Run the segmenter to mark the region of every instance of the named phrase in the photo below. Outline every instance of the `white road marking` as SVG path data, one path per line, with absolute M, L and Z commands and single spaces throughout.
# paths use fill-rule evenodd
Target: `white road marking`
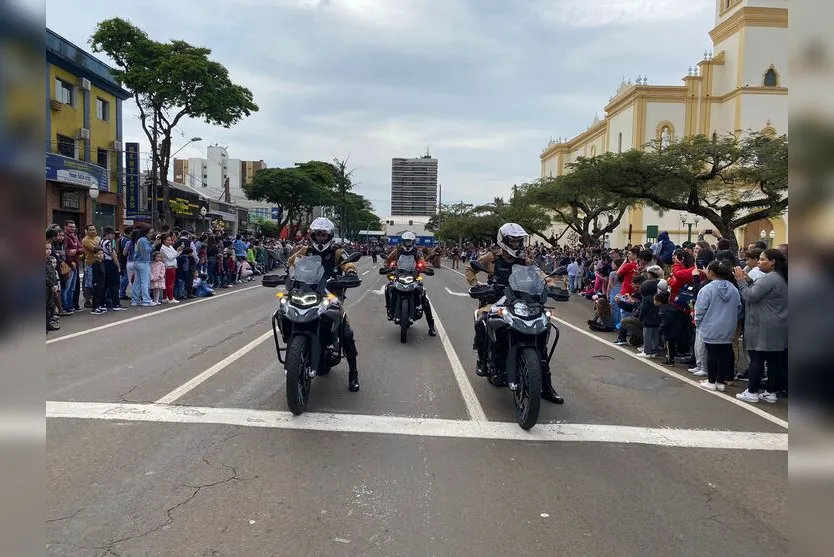
M 465 277 L 465 274 L 458 271 L 447 266 L 443 265 L 442 266 L 442 267 L 448 269 L 453 272 Z
M 370 269 L 365 271 L 362 273 L 362 277 L 363 276 L 367 275 L 370 271 Z
M 452 367 L 453 372 L 458 384 L 469 415 L 472 421 L 483 422 L 487 421 L 485 413 L 467 377 L 460 360 L 457 355 L 445 330 L 439 317 L 435 313 L 434 318 L 438 335 L 441 340 L 448 359 Z
M 385 290 L 386 285 L 384 284 L 377 290 L 370 291 L 377 295 L 383 295 Z
M 753 432 L 658 428 L 612 425 L 582 424 L 539 424 L 529 431 L 524 431 L 513 423 L 326 413 L 307 413 L 294 417 L 290 412 L 232 408 L 193 407 L 170 405 L 46 401 L 46 419 L 81 419 L 167 423 L 216 424 L 265 428 L 352 433 L 368 433 L 413 436 L 543 442 L 576 442 L 632 444 L 684 448 L 754 450 L 788 452 L 788 434 Z
M 729 396 L 716 391 L 707 391 L 701 388 L 698 381 L 685 377 L 658 364 L 643 358 L 638 357 L 635 353 L 625 348 L 613 344 L 560 318 L 554 317 L 552 319 L 563 325 L 572 329 L 579 333 L 604 344 L 609 348 L 620 351 L 628 356 L 670 376 L 695 387 L 700 391 L 711 395 L 719 397 L 723 400 L 739 407 L 786 429 L 788 429 L 788 422 L 770 414 L 751 404 L 742 402 L 733 396 Z
M 241 289 L 195 300 L 187 303 L 172 305 L 164 309 L 152 311 L 110 323 L 73 333 L 50 339 L 46 341 L 46 345 L 68 340 L 134 321 L 156 316 L 172 311 L 193 306 L 202 303 L 243 292 L 256 288 L 263 288 L 259 285 L 246 287 Z
M 156 404 L 170 404 L 183 396 L 251 351 L 266 340 L 273 337 L 273 333 L 271 329 L 236 351 L 179 387 L 175 389 L 158 400 Z
M 461 293 L 452 291 L 452 290 L 445 286 L 445 290 L 451 295 L 463 297 L 469 297 L 469 293 Z
M 772 415 L 754 405 L 740 401 L 734 397 L 725 395 L 719 392 L 706 391 L 700 387 L 698 382 L 683 376 L 660 365 L 645 359 L 637 357 L 635 353 L 625 348 L 614 345 L 606 340 L 580 328 L 560 318 L 552 317 L 555 321 L 603 344 L 612 349 L 618 350 L 632 358 L 656 369 L 671 377 L 698 388 L 698 390 L 720 398 L 725 401 L 735 405 L 764 419 L 782 427 L 788 430 L 788 422 Z M 465 276 L 461 273 L 453 269 L 446 267 L 453 272 Z

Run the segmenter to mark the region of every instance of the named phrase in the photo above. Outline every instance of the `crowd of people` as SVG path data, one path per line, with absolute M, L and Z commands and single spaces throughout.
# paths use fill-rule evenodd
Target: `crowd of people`
M 126 311 L 125 302 L 132 306 L 152 307 L 163 304 L 174 304 L 187 299 L 212 296 L 216 289 L 230 288 L 274 268 L 289 257 L 294 245 L 279 240 L 250 238 L 240 235 L 233 236 L 222 230 L 201 234 L 165 226 L 159 231 L 142 224 L 126 227 L 121 233 L 106 225 L 100 232 L 95 225 L 88 225 L 81 236 L 74 221 L 68 220 L 63 225 L 53 224 L 46 229 L 46 331 L 60 330 L 59 319 L 87 310 L 94 315 L 102 315 L 111 311 Z

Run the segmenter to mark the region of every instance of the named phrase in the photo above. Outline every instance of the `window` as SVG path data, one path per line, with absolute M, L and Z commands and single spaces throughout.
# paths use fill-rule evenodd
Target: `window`
M 74 106 L 74 88 L 69 84 L 61 80 L 56 78 L 55 83 L 55 99 L 64 104 Z
M 765 72 L 763 82 L 764 87 L 778 87 L 778 76 L 774 68 L 772 67 Z
M 622 149 L 623 135 L 621 131 L 618 135 L 618 153 L 622 153 Z
M 109 168 L 109 153 L 107 149 L 103 149 L 99 148 L 97 151 L 97 164 L 105 169 Z
M 57 137 L 57 145 L 58 153 L 66 157 L 75 158 L 76 155 L 75 150 L 75 140 L 69 137 L 58 134 Z
M 106 121 L 110 121 L 110 103 L 104 99 L 98 98 L 96 100 L 96 115 L 99 120 Z

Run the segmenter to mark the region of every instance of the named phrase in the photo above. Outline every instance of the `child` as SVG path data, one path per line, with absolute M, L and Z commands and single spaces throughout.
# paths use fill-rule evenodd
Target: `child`
M 160 250 L 153 253 L 153 260 L 150 267 L 150 274 L 152 297 L 154 304 L 167 303 L 168 299 L 163 299 L 163 295 L 166 285 L 166 271 L 165 264 L 163 260 L 163 254 Z
M 105 276 L 105 305 L 108 310 L 117 311 L 124 311 L 127 309 L 121 306 L 119 294 L 120 276 L 120 270 L 118 262 L 118 255 L 116 251 L 115 231 L 113 227 L 105 226 L 103 232 L 103 238 L 101 242 L 104 257 L 103 261 Z
M 187 297 L 187 292 L 186 288 L 191 286 L 191 270 L 193 249 L 189 247 L 185 247 L 177 258 L 176 283 L 174 297 L 181 300 Z
M 638 353 L 639 357 L 654 358 L 656 353 L 662 349 L 660 335 L 660 317 L 658 309 L 654 303 L 654 297 L 657 293 L 663 276 L 663 271 L 658 265 L 651 265 L 646 270 L 648 279 L 642 283 L 640 289 L 641 297 L 640 314 L 639 318 L 643 327 L 643 336 L 644 344 L 642 352 Z M 668 283 L 665 288 L 668 289 Z
M 213 296 L 214 292 L 208 285 L 206 282 L 207 274 L 201 274 L 194 278 L 193 285 L 193 292 L 196 297 L 206 297 Z
M 669 290 L 663 289 L 659 289 L 658 293 L 654 297 L 654 303 L 658 308 L 660 319 L 660 332 L 666 343 L 667 353 L 666 360 L 663 365 L 674 365 L 676 356 L 678 352 L 678 348 L 685 346 L 684 336 L 686 331 L 686 324 L 687 316 L 679 307 L 674 304 L 670 303 L 671 294 Z
M 94 246 L 91 251 L 94 257 L 94 261 L 91 267 L 93 289 L 92 300 L 93 300 L 91 314 L 96 315 L 101 315 L 107 312 L 105 305 L 106 285 L 106 274 L 104 261 L 105 257 L 103 249 L 99 246 Z
M 611 306 L 608 300 L 605 296 L 597 296 L 595 300 L 595 312 L 594 319 L 588 321 L 588 326 L 592 331 L 605 332 L 614 332 L 616 329 L 612 316 Z
M 46 332 L 59 330 L 60 328 L 55 322 L 55 294 L 59 289 L 59 277 L 55 265 L 51 256 L 52 248 L 52 243 L 46 242 L 46 263 L 45 267 L 46 273 Z
M 231 250 L 227 250 L 225 259 L 224 260 L 224 287 L 227 288 L 236 283 L 237 271 L 237 263 L 234 252 Z
M 711 281 L 699 290 L 695 305 L 695 323 L 707 351 L 707 370 L 708 378 L 700 383 L 702 388 L 713 391 L 724 391 L 727 378 L 733 378 L 734 364 L 733 341 L 741 311 L 741 302 L 738 290 L 729 280 L 732 276 L 732 265 L 715 259 L 707 267 L 707 277 Z

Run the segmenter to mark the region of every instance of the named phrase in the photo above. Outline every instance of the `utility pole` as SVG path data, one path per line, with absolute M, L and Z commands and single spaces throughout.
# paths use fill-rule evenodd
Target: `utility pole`
M 154 111 L 154 119 L 152 131 L 153 139 L 151 173 L 151 181 L 149 194 L 151 201 L 151 221 L 152 227 L 159 229 L 158 214 L 157 189 L 158 161 L 156 148 L 158 150 L 158 134 L 157 127 L 158 117 L 156 111 Z

